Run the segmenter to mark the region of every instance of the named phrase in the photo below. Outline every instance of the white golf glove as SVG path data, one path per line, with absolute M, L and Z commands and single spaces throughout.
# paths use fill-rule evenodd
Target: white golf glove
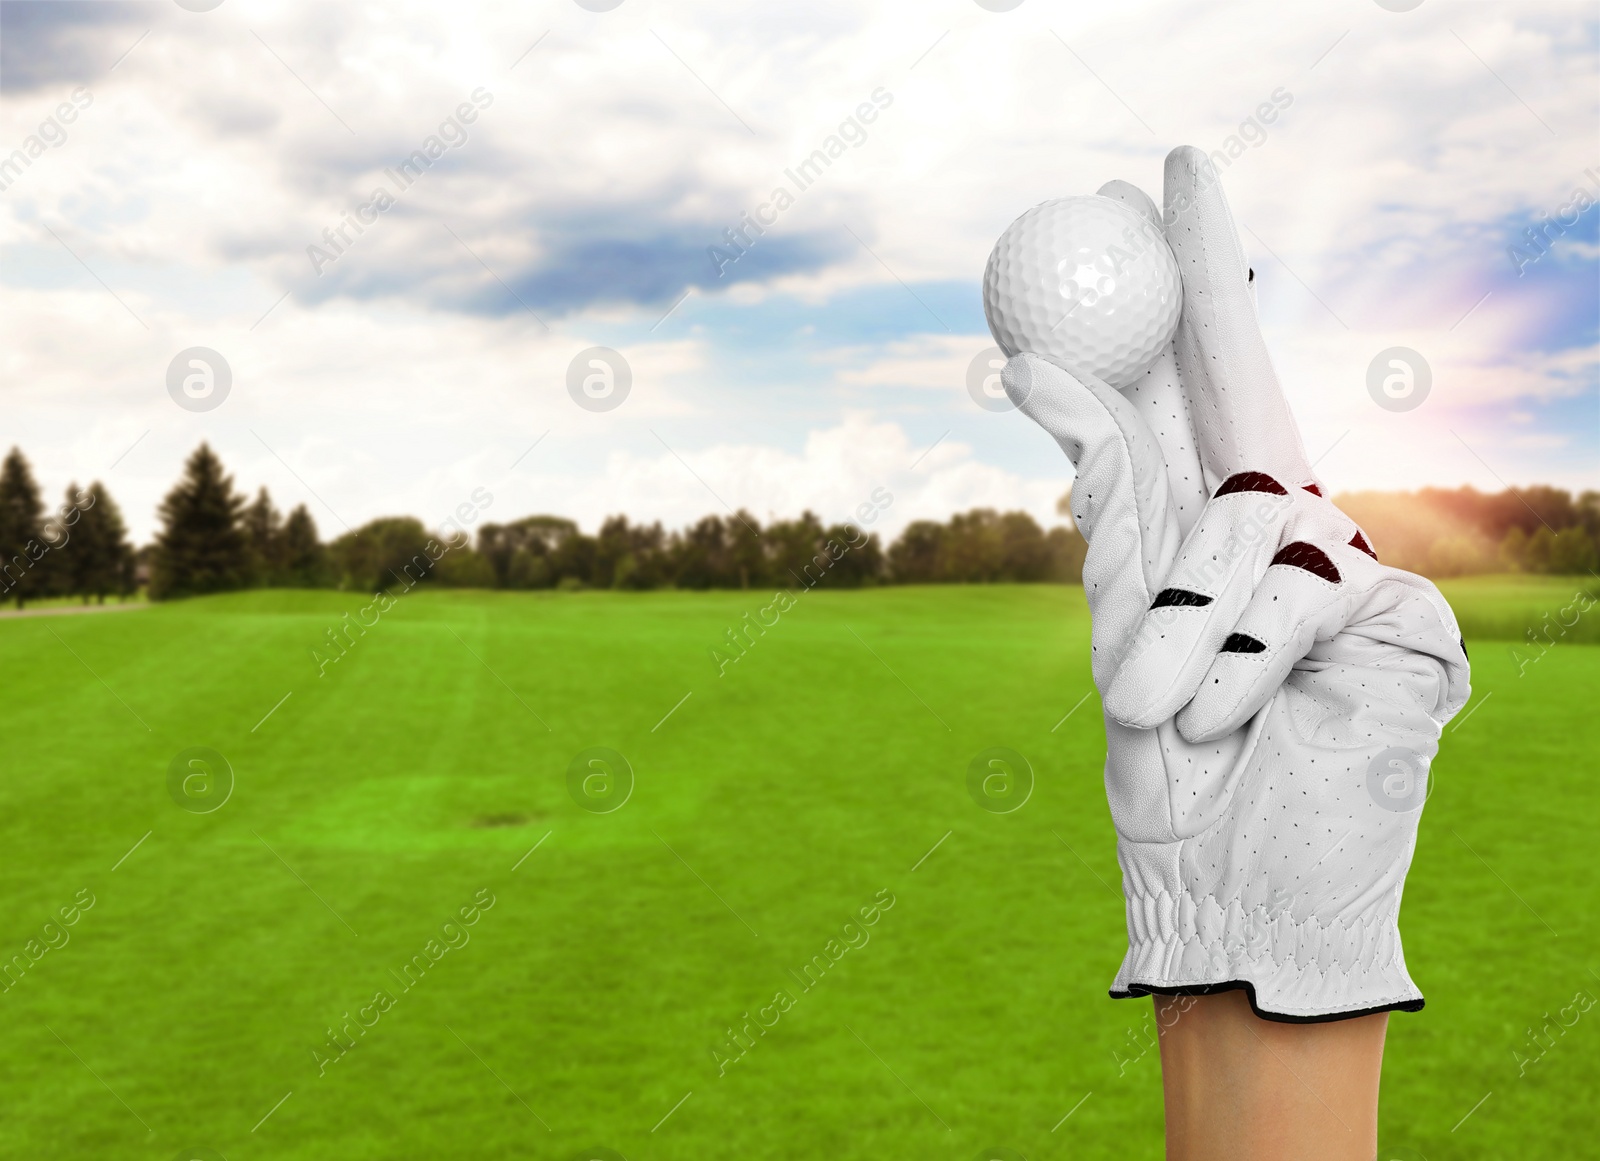
M 1310 1022 L 1423 1005 L 1404 963 L 1396 922 L 1433 756 L 1443 727 L 1470 696 L 1467 658 L 1452 611 L 1430 581 L 1378 563 L 1360 529 L 1322 496 L 1260 334 L 1244 253 L 1215 172 L 1202 152 L 1182 146 L 1166 158 L 1164 233 L 1179 262 L 1185 303 L 1175 341 L 1142 382 L 1122 392 L 1034 355 L 1018 354 L 1002 372 L 1011 401 L 1056 439 L 1076 468 L 1072 513 L 1089 546 L 1082 576 L 1092 615 L 1093 675 L 1104 702 L 1108 754 L 1105 779 L 1123 875 L 1130 947 L 1111 989 L 1112 996 L 1201 993 L 1244 987 L 1259 1016 Z M 1124 182 L 1100 190 L 1161 222 L 1151 199 Z

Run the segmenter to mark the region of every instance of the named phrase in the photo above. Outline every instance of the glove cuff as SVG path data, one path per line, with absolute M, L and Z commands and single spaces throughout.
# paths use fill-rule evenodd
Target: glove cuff
M 1247 912 L 1240 900 L 1194 899 L 1159 889 L 1144 893 L 1126 878 L 1129 949 L 1109 993 L 1114 999 L 1156 994 L 1200 994 L 1244 988 L 1258 1017 L 1285 1022 L 1321 1022 L 1391 1010 L 1418 1011 L 1425 1001 L 1406 971 L 1397 923 L 1397 905 L 1376 909 L 1349 924 L 1321 922 L 1314 916 L 1299 921 L 1285 911 L 1270 916 L 1264 906 Z

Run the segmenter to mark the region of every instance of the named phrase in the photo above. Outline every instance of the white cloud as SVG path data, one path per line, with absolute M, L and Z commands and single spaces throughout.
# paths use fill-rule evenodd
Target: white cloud
M 907 387 L 965 394 L 965 379 L 970 362 L 979 352 L 994 346 L 991 336 L 920 334 L 886 343 L 874 348 L 848 348 L 830 352 L 829 360 L 838 366 L 836 377 L 841 384 L 858 387 Z
M 890 538 L 914 519 L 946 519 L 951 512 L 978 507 L 1028 511 L 1045 527 L 1062 522 L 1053 509 L 1070 470 L 1063 461 L 1063 476 L 1053 480 L 1032 480 L 975 459 L 969 446 L 946 439 L 917 463 L 920 451 L 900 426 L 853 410 L 836 426 L 808 431 L 800 452 L 788 452 L 762 444 L 719 443 L 696 450 L 668 447 L 658 452 L 616 451 L 607 456 L 603 469 L 584 480 L 562 510 L 592 530 L 607 515 L 619 512 L 679 528 L 706 514 L 728 515 L 731 509 L 747 509 L 759 520 L 792 517 L 809 508 L 826 522 L 849 520 L 880 486 L 893 495 L 893 503 L 869 529 Z M 507 508 L 527 508 L 527 499 L 563 486 L 568 477 L 530 472 L 507 487 Z

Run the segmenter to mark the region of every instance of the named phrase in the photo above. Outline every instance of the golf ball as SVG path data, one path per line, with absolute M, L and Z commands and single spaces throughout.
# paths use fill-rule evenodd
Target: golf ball
M 1071 370 L 1091 374 L 1119 390 L 1135 383 L 1172 339 L 1183 302 L 1177 261 L 1157 226 L 1137 210 L 1109 197 L 1089 195 L 1053 199 L 1026 211 L 1004 231 L 990 255 L 984 277 L 984 309 L 991 333 L 1006 356 L 1027 352 L 1054 359 Z

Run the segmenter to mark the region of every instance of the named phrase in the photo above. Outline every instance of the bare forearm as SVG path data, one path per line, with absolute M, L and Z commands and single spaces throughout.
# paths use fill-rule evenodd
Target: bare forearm
M 1253 1014 L 1244 991 L 1236 990 L 1206 997 L 1155 997 L 1164 1085 L 1168 1161 L 1367 1161 L 1375 1154 L 1378 1095 L 1387 1013 L 1323 1023 L 1297 1024 L 1262 1020 Z

